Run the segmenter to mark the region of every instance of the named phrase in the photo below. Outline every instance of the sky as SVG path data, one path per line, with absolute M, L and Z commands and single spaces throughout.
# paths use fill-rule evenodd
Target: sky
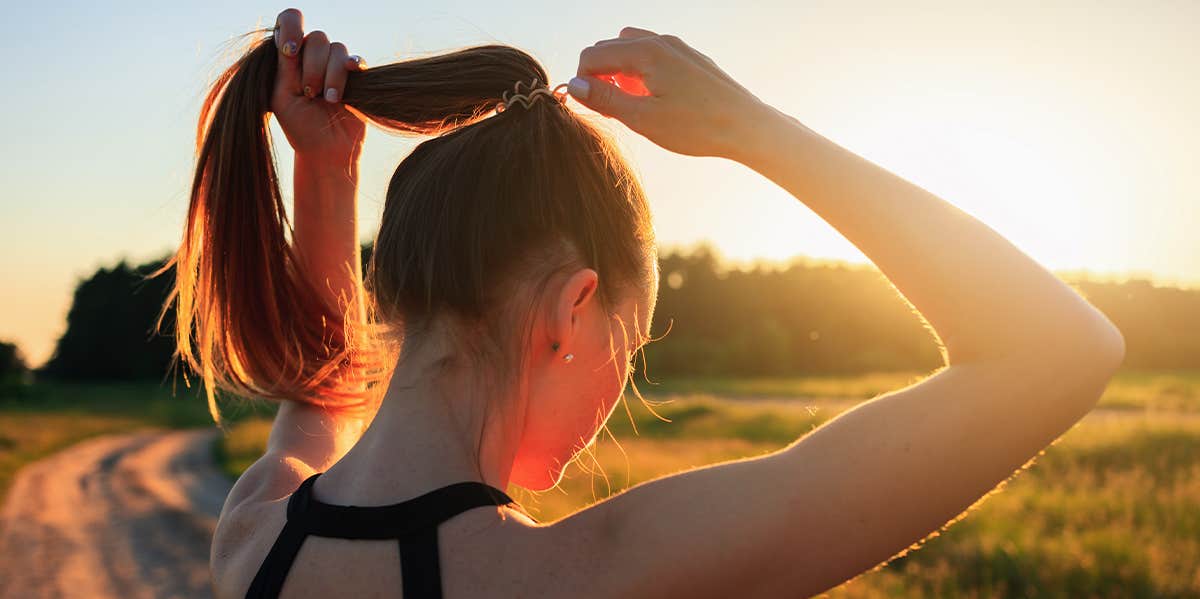
M 1200 2 L 816 2 L 796 1 L 731 2 L 616 0 L 588 3 L 493 1 L 310 3 L 294 5 L 304 11 L 307 29 L 322 29 L 373 65 L 480 43 L 507 43 L 527 50 L 546 65 L 554 86 L 572 77 L 580 50 L 631 25 L 682 37 L 762 99 L 832 140 L 976 215 L 1046 267 L 1115 277 L 1140 276 L 1166 284 L 1200 286 Z M 166 255 L 178 244 L 189 190 L 195 123 L 203 93 L 214 75 L 231 61 L 231 39 L 259 25 L 270 25 L 286 5 L 253 1 L 195 2 L 24 3 L 6 6 L 0 116 L 0 339 L 16 341 L 33 365 L 46 360 L 63 329 L 74 286 L 97 268 L 124 259 L 137 263 Z M 614 122 L 609 126 L 642 178 L 651 202 L 658 237 L 664 246 L 689 246 L 706 239 L 731 260 L 784 259 L 799 255 L 867 263 L 867 258 L 794 197 L 742 166 L 722 159 L 673 156 Z M 364 242 L 377 231 L 387 179 L 415 142 L 370 130 L 361 173 L 360 214 Z M 276 127 L 282 181 L 290 181 L 290 151 Z

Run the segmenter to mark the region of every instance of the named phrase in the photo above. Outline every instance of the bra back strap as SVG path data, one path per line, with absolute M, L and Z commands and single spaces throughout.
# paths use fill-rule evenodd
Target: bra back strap
M 398 539 L 400 556 L 403 597 L 407 598 L 434 599 L 442 599 L 442 594 L 439 553 L 438 532 L 436 525 L 404 535 Z
M 291 566 L 308 535 L 295 521 L 288 521 L 270 550 L 247 591 L 246 599 L 274 599 L 278 597 L 285 582 Z
M 312 476 L 305 480 L 290 497 L 287 506 L 287 520 L 256 574 L 247 592 L 246 599 L 274 599 L 278 597 L 285 582 L 291 566 L 309 533 L 301 520 L 296 517 L 307 500 L 316 476 Z

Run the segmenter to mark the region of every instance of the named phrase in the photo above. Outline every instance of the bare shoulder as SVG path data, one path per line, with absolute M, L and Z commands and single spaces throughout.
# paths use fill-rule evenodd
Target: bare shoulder
M 472 557 L 481 561 L 500 557 L 498 580 L 510 580 L 515 583 L 498 594 L 474 595 L 468 592 L 457 596 L 518 597 L 549 597 L 556 596 L 595 599 L 630 596 L 621 591 L 627 585 L 620 580 L 627 574 L 613 569 L 620 562 L 613 559 L 615 547 L 606 520 L 607 510 L 597 509 L 600 504 L 596 504 L 552 523 L 539 523 L 517 510 L 505 510 L 511 516 L 488 530 L 488 542 L 478 546 L 485 549 Z M 489 552 L 494 556 L 490 559 L 484 552 Z
M 316 471 L 298 459 L 267 452 L 238 478 L 226 499 L 216 527 L 210 552 L 210 565 L 214 590 L 219 597 L 237 597 L 245 595 L 245 590 L 270 546 L 282 528 L 286 518 L 286 503 L 293 491 Z
M 611 597 L 594 586 L 594 576 L 600 569 L 587 573 L 582 572 L 594 547 L 587 534 L 579 535 L 574 527 L 542 525 L 514 506 L 472 509 L 443 523 L 439 528 L 441 568 L 446 597 L 482 597 L 497 598 L 541 596 Z M 401 565 L 394 541 L 371 541 L 309 537 L 296 557 L 281 596 L 375 596 L 402 588 Z M 241 500 L 226 503 L 215 532 L 210 558 L 214 595 L 220 598 L 243 597 L 284 525 L 290 492 L 273 496 L 257 490 Z M 254 490 L 272 486 L 254 478 L 284 476 L 278 469 L 251 467 L 244 475 Z M 290 476 L 297 486 L 306 476 L 303 467 Z
M 246 469 L 235 482 L 225 502 L 225 511 L 247 504 L 256 504 L 286 498 L 306 479 L 318 471 L 317 469 L 300 459 L 280 451 L 268 451 Z
M 274 509 L 266 503 L 251 504 L 247 503 L 238 506 L 222 514 L 215 531 L 210 554 L 210 565 L 214 594 L 218 597 L 243 597 L 274 538 L 284 525 L 284 514 L 282 509 Z

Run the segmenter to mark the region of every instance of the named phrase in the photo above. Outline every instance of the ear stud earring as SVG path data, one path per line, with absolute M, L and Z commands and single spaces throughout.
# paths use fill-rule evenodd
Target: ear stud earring
M 563 360 L 568 363 L 572 361 L 574 357 L 573 353 L 569 353 L 563 356 Z M 552 350 L 556 352 L 559 349 L 560 345 L 557 341 L 552 344 Z

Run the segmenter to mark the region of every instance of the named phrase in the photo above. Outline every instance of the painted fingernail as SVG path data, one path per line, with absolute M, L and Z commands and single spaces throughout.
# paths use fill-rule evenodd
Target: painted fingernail
M 579 77 L 573 77 L 568 83 L 568 90 L 570 94 L 581 100 L 587 100 L 590 90 L 590 84 L 586 80 Z
M 303 88 L 303 93 L 306 97 L 310 98 L 314 97 L 313 91 L 311 87 L 312 86 L 306 85 Z
M 362 70 L 366 68 L 366 64 L 364 60 L 360 56 L 356 55 L 353 55 L 349 58 L 356 63 L 358 69 Z
M 330 103 L 336 103 L 338 100 L 338 93 L 336 89 L 331 87 L 326 89 L 324 96 L 326 101 Z
M 297 51 L 297 45 L 295 41 L 289 41 L 284 43 L 281 49 L 282 53 L 287 56 L 294 56 Z

